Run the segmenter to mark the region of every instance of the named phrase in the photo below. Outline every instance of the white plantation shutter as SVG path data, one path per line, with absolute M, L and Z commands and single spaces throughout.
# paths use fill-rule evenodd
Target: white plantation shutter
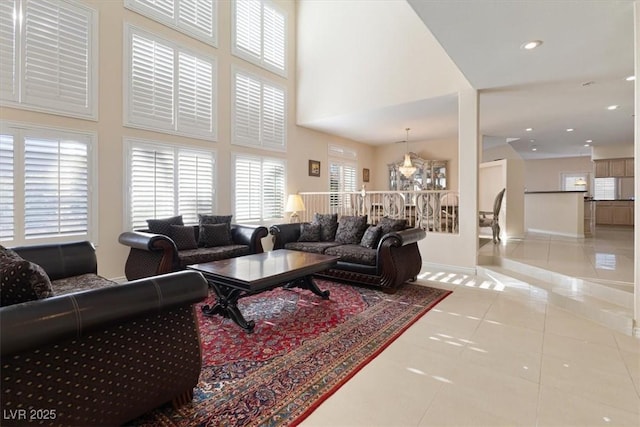
M 141 14 L 187 34 L 211 45 L 217 46 L 217 31 L 216 27 L 217 13 L 217 1 L 211 0 L 125 0 L 125 7 L 135 11 Z
M 260 0 L 237 0 L 235 3 L 235 25 L 236 47 L 246 55 L 253 57 L 254 61 L 259 61 L 261 57 L 262 45 L 262 6 Z
M 128 68 L 130 74 L 128 84 L 124 92 L 125 106 L 125 124 L 129 126 L 206 139 L 215 139 L 217 129 L 215 81 L 217 73 L 215 59 L 195 54 L 179 46 L 133 27 L 127 25 L 126 32 L 129 41 Z
M 25 235 L 26 239 L 62 236 L 88 236 L 89 196 L 88 149 L 87 142 L 38 138 L 26 138 L 25 143 L 24 163 L 25 167 L 24 199 L 25 207 Z
M 213 212 L 214 179 L 213 174 L 214 161 L 212 153 L 182 150 L 178 154 L 178 182 L 179 188 L 178 211 L 183 217 L 184 223 L 194 223 L 198 222 L 198 213 L 205 214 Z
M 238 222 L 243 221 L 259 221 L 272 219 L 283 218 L 284 214 L 285 178 L 285 165 L 283 160 L 237 155 L 234 158 L 234 186 L 235 190 L 234 201 L 234 216 Z
M 262 194 L 263 198 L 262 220 L 268 220 L 272 219 L 283 218 L 284 214 L 285 180 L 285 170 L 283 161 L 265 159 L 262 166 L 263 180 L 262 178 L 263 188 Z
M 233 131 L 233 141 L 241 144 L 260 145 L 261 100 L 261 86 L 260 82 L 246 75 L 236 72 L 234 82 Z
M 62 115 L 93 119 L 97 118 L 97 12 L 75 2 L 47 0 L 2 0 L 0 4 L 0 99 L 10 105 Z
M 23 64 L 23 99 L 25 103 L 77 114 L 91 115 L 92 101 L 91 96 L 92 74 L 91 52 L 93 15 L 89 10 L 64 2 L 44 0 L 26 1 L 23 36 L 25 60 Z
M 176 210 L 174 198 L 174 150 L 169 148 L 141 146 L 135 146 L 131 148 L 129 168 L 130 172 L 130 208 L 131 224 L 132 228 L 146 227 L 146 219 L 161 218 L 173 216 Z
M 262 180 L 261 160 L 259 158 L 241 157 L 235 157 L 234 165 L 235 185 L 235 209 L 234 216 L 237 222 L 246 221 L 257 220 L 261 219 L 262 213 L 262 190 L 261 186 Z
M 128 162 L 129 173 L 128 180 L 129 195 L 128 200 L 129 223 L 132 229 L 147 227 L 146 219 L 183 215 L 183 221 L 187 224 L 197 223 L 197 213 L 209 214 L 213 212 L 214 196 L 215 157 L 212 151 L 184 149 L 180 147 L 137 141 L 127 141 L 129 155 Z
M 182 52 L 179 55 L 178 101 L 178 130 L 188 133 L 200 133 L 204 136 L 212 134 L 214 130 L 213 67 L 212 63 Z
M 232 144 L 259 146 L 282 151 L 286 149 L 286 95 L 283 88 L 243 71 L 235 70 L 234 75 L 232 119 Z
M 263 55 L 265 63 L 278 70 L 285 71 L 285 53 L 286 49 L 285 38 L 286 23 L 284 15 L 272 7 L 265 5 L 263 19 Z
M 334 160 L 330 160 L 329 169 L 329 190 L 331 193 L 352 192 L 356 191 L 357 183 L 356 167 L 355 165 Z M 332 194 L 330 197 L 331 206 L 343 206 L 348 207 L 350 204 L 350 197 L 346 197 L 341 194 Z
M 172 48 L 140 34 L 131 33 L 131 58 L 131 72 L 129 96 L 129 114 L 132 122 L 143 125 L 161 129 L 171 129 L 175 128 L 173 99 L 174 87 L 174 52 Z
M 18 48 L 16 44 L 18 40 L 16 36 L 17 32 L 17 20 L 14 19 L 14 14 L 17 14 L 17 1 L 5 0 L 0 3 L 0 98 L 12 101 L 18 101 L 18 76 L 16 54 Z
M 232 52 L 236 55 L 266 69 L 286 77 L 286 15 L 282 12 L 271 2 L 258 0 L 236 0 L 233 4 L 233 33 Z
M 14 205 L 15 201 L 14 176 L 14 143 L 12 135 L 0 135 L 0 241 L 5 242 L 14 240 L 15 231 L 14 222 Z
M 283 90 L 267 84 L 263 84 L 262 121 L 262 141 L 263 145 L 284 148 L 285 144 L 285 99 Z

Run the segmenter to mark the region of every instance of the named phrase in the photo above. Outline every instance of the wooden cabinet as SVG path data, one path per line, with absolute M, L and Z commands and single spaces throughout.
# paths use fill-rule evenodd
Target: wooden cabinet
M 609 161 L 607 160 L 596 160 L 595 163 L 595 177 L 598 178 L 609 177 Z
M 411 164 L 416 167 L 416 172 L 408 178 L 400 173 L 400 168 L 403 164 L 403 160 L 388 165 L 389 171 L 389 189 L 397 191 L 400 190 L 442 190 L 447 189 L 447 176 L 448 162 L 445 160 L 431 160 L 423 159 L 410 152 Z
M 609 176 L 614 177 L 624 177 L 625 175 L 625 159 L 612 159 L 610 160 L 609 161 Z
M 600 201 L 596 203 L 596 225 L 634 225 L 634 207 L 632 201 Z
M 622 158 L 620 159 L 595 160 L 595 178 L 612 177 L 634 177 L 634 158 Z
M 634 177 L 634 158 L 628 158 L 630 159 L 625 159 L 625 176 L 628 177 Z

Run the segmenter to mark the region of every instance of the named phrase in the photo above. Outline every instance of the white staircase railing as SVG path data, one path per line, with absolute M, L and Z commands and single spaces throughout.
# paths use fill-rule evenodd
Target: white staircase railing
M 299 213 L 300 220 L 304 222 L 312 221 L 315 213 L 337 213 L 339 217 L 345 215 L 368 215 L 368 223 L 375 224 L 383 217 L 388 217 L 396 219 L 406 219 L 408 224 L 413 227 L 421 228 L 428 232 L 458 233 L 458 192 L 442 190 L 408 191 L 367 191 L 363 190 L 358 192 L 304 192 L 300 193 L 305 206 L 305 211 Z

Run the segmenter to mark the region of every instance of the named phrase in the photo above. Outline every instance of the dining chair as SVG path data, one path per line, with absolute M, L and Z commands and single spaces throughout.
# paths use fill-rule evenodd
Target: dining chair
M 479 228 L 488 227 L 492 228 L 493 240 L 494 244 L 501 241 L 500 236 L 499 214 L 504 195 L 506 188 L 503 188 L 497 195 L 494 201 L 493 211 L 479 211 Z

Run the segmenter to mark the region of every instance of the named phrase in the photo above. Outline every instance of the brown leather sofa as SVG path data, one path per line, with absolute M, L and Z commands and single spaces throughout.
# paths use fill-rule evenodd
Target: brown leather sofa
M 193 271 L 183 271 L 146 279 L 81 291 L 0 307 L 1 396 L 2 426 L 61 425 L 69 426 L 120 425 L 170 401 L 177 407 L 190 401 L 201 370 L 201 359 L 198 326 L 193 305 L 207 297 L 208 286 L 201 274 Z M 89 242 L 76 244 L 51 245 L 19 248 L 15 251 L 33 263 L 39 263 L 50 277 L 53 289 L 60 280 L 96 273 L 95 253 Z
M 151 233 L 147 230 L 139 230 L 128 232 L 123 232 L 119 237 L 120 243 L 131 248 L 125 267 L 125 276 L 130 280 L 176 271 L 183 270 L 187 265 L 224 259 L 263 252 L 261 239 L 269 235 L 266 227 L 231 224 L 231 231 L 232 245 L 212 247 L 199 247 L 195 249 L 179 250 L 172 238 L 166 235 Z M 196 241 L 198 240 L 199 226 L 193 226 Z
M 302 224 L 282 224 L 271 226 L 269 230 L 274 240 L 274 249 L 287 249 L 321 253 L 341 257 L 335 267 L 316 275 L 320 276 L 361 285 L 368 285 L 378 287 L 388 293 L 393 293 L 405 282 L 409 280 L 415 280 L 422 266 L 422 261 L 417 242 L 426 237 L 425 231 L 417 228 L 407 228 L 402 230 L 389 232 L 381 236 L 375 248 L 368 248 L 355 244 L 342 244 L 336 241 L 300 242 Z

